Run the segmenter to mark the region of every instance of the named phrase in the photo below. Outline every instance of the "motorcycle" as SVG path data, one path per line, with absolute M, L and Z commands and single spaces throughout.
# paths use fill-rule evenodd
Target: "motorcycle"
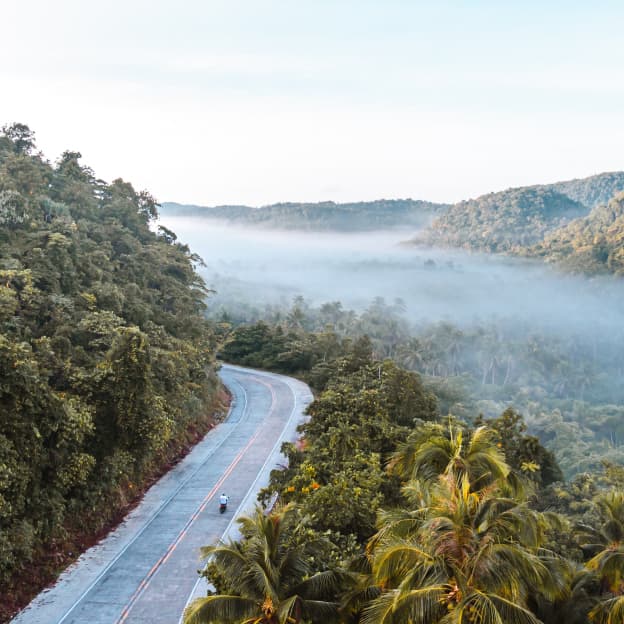
M 223 494 L 220 498 L 219 505 L 219 509 L 220 513 L 224 513 L 227 509 L 228 497 L 224 495 Z

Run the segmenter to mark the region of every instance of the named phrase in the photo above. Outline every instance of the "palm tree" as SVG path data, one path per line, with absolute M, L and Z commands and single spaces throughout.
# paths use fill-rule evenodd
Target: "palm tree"
M 484 427 L 477 428 L 467 437 L 461 427 L 449 424 L 447 431 L 442 425 L 427 423 L 415 430 L 393 455 L 388 465 L 389 470 L 406 480 L 415 479 L 427 481 L 433 481 L 443 474 L 454 475 L 458 479 L 466 475 L 471 486 L 480 488 L 497 481 L 504 482 L 510 475 L 510 469 L 506 462 L 502 448 L 493 441 L 494 432 Z
M 371 555 L 373 581 L 383 592 L 364 609 L 361 624 L 392 624 L 406 622 L 414 624 L 462 623 L 495 624 L 538 624 L 539 620 L 528 608 L 528 599 L 538 592 L 553 599 L 560 590 L 545 557 L 539 549 L 542 540 L 543 518 L 516 500 L 502 496 L 502 492 L 495 484 L 475 492 L 466 474 L 458 476 L 450 471 L 431 486 L 428 507 L 421 509 L 420 526 L 405 537 L 389 533 L 377 542 Z
M 595 501 L 601 524 L 600 528 L 596 529 L 592 527 L 582 526 L 583 533 L 587 540 L 582 546 L 583 550 L 594 556 L 586 563 L 586 567 L 597 575 L 601 583 L 603 599 L 590 611 L 590 619 L 598 624 L 614 624 L 624 622 L 624 492 L 618 491 L 613 491 L 600 497 Z
M 552 623 L 579 624 L 588 624 L 588 616 L 592 608 L 597 604 L 600 584 L 597 576 L 588 570 L 581 564 L 570 559 L 560 558 L 557 562 L 557 569 L 553 571 L 561 579 L 564 589 L 555 600 L 547 599 L 539 595 L 533 597 L 534 610 L 544 622 Z
M 413 337 L 408 340 L 401 342 L 397 349 L 397 352 L 395 356 L 395 361 L 408 370 L 420 371 L 423 367 L 423 357 L 421 351 L 422 347 L 418 339 Z
M 338 604 L 333 599 L 340 588 L 343 576 L 340 572 L 326 571 L 312 574 L 312 554 L 322 547 L 321 540 L 310 541 L 301 546 L 293 546 L 291 540 L 297 520 L 292 507 L 288 506 L 266 515 L 259 506 L 252 516 L 238 518 L 244 540 L 203 548 L 203 555 L 210 558 L 224 584 L 230 591 L 196 599 L 185 611 L 183 624 L 296 624 L 300 622 L 331 622 L 337 618 Z

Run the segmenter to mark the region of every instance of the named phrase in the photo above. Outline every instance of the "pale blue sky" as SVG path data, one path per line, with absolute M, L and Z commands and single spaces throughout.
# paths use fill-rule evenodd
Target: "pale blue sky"
M 166 200 L 209 204 L 362 199 L 408 197 L 452 201 L 511 186 L 564 179 L 624 168 L 624 2 L 436 2 L 316 0 L 260 1 L 109 0 L 105 2 L 1 0 L 3 30 L 0 40 L 0 122 L 19 120 L 31 125 L 45 154 L 53 160 L 65 149 L 80 149 L 86 162 L 105 180 L 120 176 Z

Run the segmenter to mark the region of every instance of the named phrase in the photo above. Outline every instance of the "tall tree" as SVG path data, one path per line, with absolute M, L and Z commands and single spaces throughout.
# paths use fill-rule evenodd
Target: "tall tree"
M 430 486 L 429 501 L 422 510 L 418 529 L 408 537 L 388 534 L 374 544 L 371 559 L 373 580 L 383 593 L 365 608 L 361 620 L 362 624 L 389 624 L 408 622 L 415 624 L 458 624 L 462 623 L 495 624 L 537 624 L 540 620 L 529 610 L 529 599 L 537 592 L 554 599 L 560 589 L 550 568 L 540 555 L 538 549 L 542 542 L 542 518 L 525 505 L 512 498 L 506 498 L 498 487 L 475 488 L 466 473 L 459 476 L 449 471 Z
M 301 622 L 321 623 L 335 621 L 338 615 L 338 604 L 335 599 L 340 585 L 338 572 L 327 571 L 309 575 L 312 568 L 310 554 L 321 545 L 313 541 L 303 546 L 293 546 L 291 541 L 295 518 L 292 507 L 285 507 L 266 516 L 259 507 L 252 516 L 238 518 L 244 538 L 241 542 L 231 542 L 203 548 L 203 554 L 211 559 L 225 591 L 196 600 L 185 610 L 184 624 L 297 624 Z
M 495 482 L 506 480 L 510 473 L 510 469 L 506 462 L 502 450 L 493 440 L 494 432 L 486 427 L 480 427 L 472 431 L 464 430 L 461 426 L 449 424 L 448 428 L 442 425 L 429 423 L 417 428 L 404 443 L 400 444 L 389 463 L 389 470 L 396 473 L 404 479 L 422 479 L 430 481 L 437 479 L 440 474 L 452 475 L 458 480 L 465 477 L 470 486 L 480 488 Z
M 584 527 L 585 535 L 587 539 L 583 547 L 587 552 L 593 555 L 586 565 L 588 569 L 594 572 L 599 578 L 602 590 L 601 599 L 590 613 L 590 619 L 597 624 L 615 624 L 624 621 L 624 491 L 614 491 L 597 497 L 596 504 L 600 520 L 599 528 Z

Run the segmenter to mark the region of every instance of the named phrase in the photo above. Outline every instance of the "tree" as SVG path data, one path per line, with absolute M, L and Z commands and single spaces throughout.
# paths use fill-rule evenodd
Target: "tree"
M 390 472 L 396 473 L 405 480 L 414 479 L 422 479 L 426 481 L 434 481 L 441 475 L 454 475 L 456 479 L 467 478 L 471 487 L 481 488 L 492 483 L 505 481 L 511 473 L 501 449 L 493 440 L 494 432 L 486 427 L 480 427 L 472 431 L 466 431 L 459 426 L 450 424 L 447 428 L 438 424 L 422 424 L 401 444 L 393 455 L 388 466 Z
M 373 544 L 371 559 L 373 580 L 383 593 L 363 610 L 361 624 L 386 624 L 408 622 L 415 624 L 461 623 L 496 624 L 538 624 L 540 620 L 529 610 L 529 598 L 538 593 L 554 599 L 560 589 L 547 561 L 540 557 L 538 549 L 543 541 L 541 516 L 517 500 L 505 497 L 499 487 L 476 488 L 466 473 L 459 475 L 449 472 L 429 486 L 428 502 L 422 510 L 418 529 L 406 538 L 389 532 Z
M 590 619 L 598 624 L 613 624 L 624 621 L 624 491 L 613 491 L 597 498 L 596 505 L 600 521 L 600 528 L 584 527 L 585 535 L 588 540 L 582 547 L 587 552 L 594 555 L 586 564 L 587 568 L 598 576 L 602 587 L 601 600 L 590 612 Z
M 13 123 L 4 125 L 2 128 L 2 134 L 11 140 L 17 153 L 28 155 L 34 150 L 35 146 L 34 138 L 35 134 L 27 125 L 21 123 L 15 122 Z
M 205 557 L 210 557 L 224 592 L 197 599 L 185 610 L 184 624 L 252 624 L 297 624 L 301 622 L 330 622 L 337 619 L 338 605 L 335 599 L 341 584 L 339 572 L 323 571 L 311 575 L 311 552 L 320 548 L 320 541 L 311 541 L 302 546 L 292 546 L 292 534 L 296 525 L 293 507 L 285 507 L 266 515 L 258 507 L 252 516 L 245 516 L 238 519 L 243 537 L 242 541 L 207 547 L 202 550 Z
M 506 461 L 517 473 L 527 476 L 542 486 L 546 486 L 554 482 L 563 481 L 563 475 L 557 463 L 553 453 L 544 447 L 537 437 L 525 434 L 527 428 L 521 415 L 511 408 L 507 408 L 500 417 L 492 420 L 486 420 L 480 417 L 474 423 L 486 425 L 494 431 L 494 438 L 503 450 Z
M 0 596 L 13 595 L 11 585 L 27 565 L 35 565 L 44 584 L 52 580 L 49 553 L 75 552 L 76 535 L 95 534 L 128 504 L 138 490 L 211 425 L 221 408 L 213 359 L 214 337 L 203 314 L 206 289 L 194 268 L 195 258 L 186 247 L 157 234 L 148 227 L 157 202 L 146 192 L 136 193 L 131 185 L 120 180 L 108 185 L 79 163 L 80 152 L 65 152 L 54 167 L 34 151 L 33 133 L 25 125 L 13 124 L 0 133 L 0 414 Z M 0 621 L 5 619 L 10 600 L 0 600 Z M 24 585 L 33 588 L 30 576 Z

